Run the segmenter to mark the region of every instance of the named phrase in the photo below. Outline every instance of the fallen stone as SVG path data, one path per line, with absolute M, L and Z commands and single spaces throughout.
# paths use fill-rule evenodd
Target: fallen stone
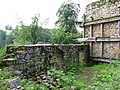
M 16 87 L 20 86 L 20 79 L 21 78 L 17 77 L 13 79 L 10 84 L 10 88 L 13 89 L 18 88 Z

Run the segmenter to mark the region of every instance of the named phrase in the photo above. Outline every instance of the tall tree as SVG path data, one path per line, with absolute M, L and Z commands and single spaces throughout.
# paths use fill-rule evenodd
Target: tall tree
M 15 40 L 15 44 L 33 44 L 37 43 L 37 39 L 40 35 L 40 29 L 42 29 L 42 27 L 39 27 L 38 24 L 39 19 L 39 15 L 34 15 L 36 16 L 32 17 L 32 23 L 29 25 L 24 25 L 24 23 L 23 23 L 19 26 L 16 28 L 17 33 L 16 31 L 17 35 Z
M 17 32 L 14 32 L 17 33 L 17 37 L 15 34 L 14 44 L 20 45 L 27 44 L 32 44 L 31 35 L 31 31 L 29 30 L 31 30 L 30 26 L 22 25 L 17 28 L 16 29 Z M 19 31 L 17 31 L 17 30 L 18 30 Z
M 76 33 L 77 31 L 75 23 L 76 22 L 78 18 L 78 14 L 80 11 L 80 5 L 72 2 L 73 1 L 69 0 L 68 1 L 63 3 L 58 10 L 59 11 L 55 14 L 58 16 L 58 20 L 56 21 L 56 25 L 60 27 L 58 28 L 65 29 L 67 33 L 68 32 Z
M 39 30 L 39 29 L 43 29 L 38 27 L 39 16 L 41 15 L 38 14 L 36 15 L 32 18 L 32 24 L 30 25 L 31 29 L 31 39 L 33 44 L 36 44 L 37 42 L 38 34 L 40 33 Z

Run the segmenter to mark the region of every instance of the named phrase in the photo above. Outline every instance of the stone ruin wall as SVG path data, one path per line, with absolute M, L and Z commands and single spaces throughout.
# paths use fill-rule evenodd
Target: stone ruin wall
M 119 56 L 115 54 L 115 56 L 112 52 L 112 51 L 119 48 L 118 46 L 118 42 L 104 42 L 104 44 L 103 57 L 111 58 L 110 57 L 112 56 L 114 58 L 118 58 Z
M 103 29 L 104 29 L 103 33 L 104 37 L 109 37 L 113 36 L 118 35 L 118 23 L 116 22 L 110 22 L 112 23 L 108 23 L 104 24 Z M 92 37 L 101 37 L 102 36 L 101 33 L 100 29 L 100 25 L 93 25 L 93 36 Z M 91 27 L 87 26 L 85 28 L 85 38 L 86 38 L 90 37 L 90 28 Z
M 120 6 L 120 1 L 119 0 L 113 3 L 109 2 L 106 2 L 106 3 L 102 5 L 103 2 L 97 1 L 99 2 L 94 2 L 88 5 L 87 5 L 85 14 L 86 16 L 86 20 L 84 21 L 91 21 L 91 17 L 94 19 L 92 20 L 96 20 L 104 18 L 108 18 L 108 17 L 120 15 L 119 13 L 119 9 L 118 9 Z
M 102 5 L 102 2 L 94 2 L 90 4 L 86 7 L 85 18 L 85 22 L 90 22 L 91 20 L 96 21 L 94 20 L 99 20 L 105 18 L 113 17 L 119 15 L 120 15 L 119 6 L 120 8 L 120 1 L 118 0 L 117 1 L 113 3 L 107 2 L 105 3 L 107 4 Z M 103 36 L 106 37 L 116 36 L 117 35 L 118 37 L 118 23 L 116 22 L 112 22 L 108 23 L 105 23 L 103 26 Z M 108 58 L 112 55 L 112 50 L 120 48 L 119 47 L 118 42 L 104 42 L 103 49 L 103 57 Z M 101 44 L 99 43 L 93 43 L 93 56 L 96 57 L 100 57 Z M 93 30 L 92 37 L 102 37 L 100 29 L 100 24 L 96 25 L 93 25 Z M 89 26 L 85 26 L 85 38 L 91 37 L 90 36 L 90 28 Z M 118 58 L 116 55 L 114 58 Z
M 85 38 L 91 37 L 90 36 L 90 30 L 89 26 L 84 27 L 85 29 Z
M 19 46 L 8 46 L 7 50 L 7 54 L 11 54 L 15 56 L 9 58 L 15 58 L 16 60 L 14 64 L 14 68 L 21 71 L 22 70 L 24 75 L 28 75 L 33 73 L 37 73 L 38 74 L 44 72 L 44 73 L 47 72 L 47 71 L 51 66 L 54 67 L 62 69 L 64 69 L 72 63 L 81 64 L 79 63 L 83 64 L 87 64 L 88 63 L 87 60 L 89 60 L 89 45 L 78 45 L 80 44 L 72 45 L 50 45 L 48 44 L 44 45 L 40 44 L 42 45 L 35 45 Z
M 104 28 L 103 26 L 104 32 L 103 33 L 104 37 L 109 37 L 113 36 L 118 35 L 118 23 L 116 22 L 110 22 L 112 23 L 108 23 L 104 24 Z
M 100 29 L 100 25 L 98 24 L 99 25 L 94 25 L 93 28 L 93 37 L 100 37 L 101 35 Z
M 93 43 L 93 57 L 101 57 L 101 51 L 100 53 L 101 48 L 100 43 Z

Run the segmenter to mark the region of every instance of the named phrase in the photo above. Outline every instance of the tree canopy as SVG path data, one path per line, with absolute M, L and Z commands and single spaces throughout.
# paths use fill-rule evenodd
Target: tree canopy
M 16 36 L 14 41 L 16 42 L 14 43 L 19 45 L 22 44 L 35 44 L 39 42 L 45 42 L 46 43 L 47 42 L 49 38 L 49 34 L 50 34 L 48 29 L 41 28 L 43 27 L 38 25 L 39 19 L 39 15 L 35 15 L 32 19 L 32 23 L 30 25 L 26 25 L 22 24 L 22 25 L 17 27 L 16 30 L 18 32 L 14 32 L 18 35 Z
M 54 29 L 52 30 L 51 31 L 51 39 L 50 37 L 51 43 L 55 44 L 53 43 L 58 44 L 69 44 L 78 43 L 72 39 L 76 38 L 81 37 L 83 36 L 79 33 L 74 33 L 66 32 L 65 29 L 59 29 L 61 30 L 57 29 L 58 30 Z
M 80 11 L 80 5 L 72 2 L 73 1 L 69 0 L 68 1 L 63 3 L 58 10 L 56 14 L 58 16 L 58 20 L 56 22 L 57 27 L 58 25 L 58 29 L 54 30 L 51 30 L 51 39 L 50 37 L 51 43 L 61 44 L 65 44 L 76 43 L 73 39 L 74 38 L 81 37 L 81 34 L 77 32 L 77 30 L 76 25 L 75 25 L 78 18 L 78 14 Z
M 67 30 L 66 31 L 66 32 L 70 32 L 75 33 L 77 32 L 76 25 L 75 24 L 78 18 L 78 14 L 80 11 L 80 5 L 72 2 L 73 1 L 69 0 L 68 1 L 63 3 L 58 10 L 56 14 L 58 17 L 58 21 L 57 19 L 56 24 L 59 28 Z

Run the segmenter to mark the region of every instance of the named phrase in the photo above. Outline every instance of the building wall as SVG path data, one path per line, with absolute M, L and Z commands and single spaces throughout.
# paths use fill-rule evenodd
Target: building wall
M 103 30 L 104 29 L 103 35 L 106 37 L 110 37 L 113 36 L 118 35 L 118 22 L 110 22 L 112 23 L 108 23 L 104 24 Z
M 101 2 L 103 1 L 99 2 L 101 1 L 90 3 L 92 4 L 87 5 L 85 15 L 86 13 L 86 21 L 91 21 L 91 17 L 94 19 L 92 20 L 102 19 L 103 18 L 107 18 L 113 16 L 119 15 L 119 11 L 118 7 L 120 7 L 120 1 L 118 0 L 117 1 L 113 0 L 115 2 Z
M 87 4 L 85 15 L 85 23 L 93 21 L 101 20 L 107 18 L 116 17 L 114 16 L 119 16 L 120 14 L 120 1 L 118 0 L 105 0 L 107 1 L 109 2 L 104 2 L 106 1 L 102 2 L 102 0 L 100 0 L 100 1 L 94 2 L 88 5 Z M 104 23 L 103 26 L 103 30 L 101 33 L 101 24 L 98 24 L 92 25 L 92 35 L 90 35 L 90 26 L 88 25 L 84 26 L 85 34 L 85 38 L 96 37 L 96 38 L 99 37 L 108 37 L 119 36 L 119 31 L 120 33 L 119 28 L 120 28 L 118 22 L 119 21 L 114 21 L 116 22 L 112 22 Z M 112 51 L 116 49 L 119 49 L 120 47 L 119 43 L 120 41 L 113 42 L 107 41 L 109 42 L 102 42 L 102 45 L 101 42 L 92 42 L 92 46 L 90 47 L 92 51 L 92 56 L 95 57 L 105 58 L 109 58 L 113 55 Z M 118 55 L 114 55 L 116 56 L 113 56 L 113 58 L 119 58 Z M 103 50 L 102 52 L 100 51 Z

